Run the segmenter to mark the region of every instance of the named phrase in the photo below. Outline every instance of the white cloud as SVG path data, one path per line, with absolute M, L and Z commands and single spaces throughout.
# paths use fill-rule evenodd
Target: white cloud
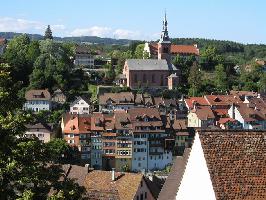
M 141 33 L 139 31 L 135 31 L 120 29 L 118 29 L 114 31 L 113 34 L 116 37 L 114 38 L 121 39 L 140 39 L 141 37 Z
M 145 40 L 159 39 L 154 35 L 145 35 L 139 31 L 135 31 L 124 29 L 114 29 L 109 27 L 95 26 L 82 28 L 78 28 L 71 30 L 62 24 L 51 24 L 51 28 L 54 36 L 90 36 L 107 37 L 119 39 L 142 39 L 140 40 L 147 39 Z M 0 32 L 13 32 L 34 33 L 43 34 L 48 24 L 38 21 L 29 20 L 20 18 L 0 17 Z
M 94 27 L 86 28 L 78 28 L 73 30 L 70 34 L 72 36 L 93 36 L 106 37 L 110 37 L 111 32 L 111 28 L 106 27 L 92 26 Z
M 34 30 L 38 30 L 43 29 L 44 25 L 41 23 L 37 21 L 33 21 L 22 19 L 17 19 L 6 17 L 2 17 L 4 18 L 0 18 L 0 31 L 3 32 L 13 31 L 16 32 L 25 32 L 33 29 Z
M 1 18 L 0 19 L 0 32 L 17 32 L 36 33 L 43 34 L 47 26 L 48 25 L 41 22 L 24 19 L 18 19 L 7 17 L 3 17 Z M 63 25 L 59 24 L 54 24 L 56 25 L 51 25 L 51 30 L 52 28 L 53 33 L 57 33 L 65 30 L 67 28 Z

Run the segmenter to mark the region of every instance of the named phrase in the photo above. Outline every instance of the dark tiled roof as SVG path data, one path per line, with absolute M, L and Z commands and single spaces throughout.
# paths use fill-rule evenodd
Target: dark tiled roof
M 266 199 L 266 132 L 260 131 L 213 131 L 209 132 L 203 131 L 199 134 L 208 168 L 216 196 L 217 200 L 232 199 L 250 200 L 257 199 Z
M 127 59 L 126 61 L 127 67 L 128 65 L 129 70 L 177 70 L 177 68 L 172 64 L 168 64 L 166 60 L 150 59 Z
M 51 98 L 51 96 L 48 90 L 30 90 L 26 92 L 25 96 L 26 100 L 50 100 Z
M 99 103 L 100 105 L 104 105 L 108 103 L 107 102 L 108 100 L 112 101 L 112 103 L 116 105 L 117 104 L 127 104 L 125 103 L 130 104 L 130 103 L 133 104 L 134 102 L 134 94 L 131 92 L 122 92 L 120 93 L 105 93 L 99 96 Z

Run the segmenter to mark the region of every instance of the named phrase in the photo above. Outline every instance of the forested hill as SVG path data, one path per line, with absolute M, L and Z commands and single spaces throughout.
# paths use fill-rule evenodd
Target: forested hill
M 172 43 L 177 44 L 197 44 L 200 50 L 202 50 L 206 48 L 211 46 L 216 48 L 218 54 L 221 54 L 230 57 L 235 60 L 238 60 L 239 63 L 249 61 L 255 58 L 264 59 L 266 59 L 266 45 L 264 44 L 244 44 L 231 41 L 219 40 L 204 39 L 198 38 L 174 38 L 173 40 L 172 38 Z
M 202 50 L 210 46 L 215 47 L 217 51 L 217 53 L 222 54 L 229 56 L 233 56 L 236 60 L 249 61 L 255 57 L 257 58 L 266 59 L 266 44 L 244 44 L 231 41 L 221 40 L 204 39 L 198 38 L 173 38 L 172 40 L 173 44 L 197 44 L 201 51 Z M 79 37 L 54 37 L 55 40 L 60 41 L 80 43 L 104 44 L 105 45 L 116 45 L 127 46 L 132 43 L 143 43 L 143 42 L 135 40 L 124 39 L 102 38 L 95 36 L 83 36 Z M 3 37 L 7 39 L 11 39 L 16 36 L 23 33 L 5 32 L 0 32 L 0 37 Z M 37 40 L 43 39 L 43 36 L 39 34 L 28 34 L 30 38 Z
M 103 38 L 95 36 L 81 36 L 79 37 L 54 37 L 55 40 L 60 41 L 70 42 L 81 43 L 81 42 L 84 43 L 101 44 L 112 45 L 128 45 L 132 42 L 134 42 L 134 40 L 124 39 Z M 16 36 L 20 35 L 23 33 L 5 32 L 0 32 L 0 37 L 3 37 L 7 39 L 11 39 L 15 37 Z M 43 36 L 39 34 L 28 34 L 29 37 L 34 40 L 38 40 L 43 39 Z

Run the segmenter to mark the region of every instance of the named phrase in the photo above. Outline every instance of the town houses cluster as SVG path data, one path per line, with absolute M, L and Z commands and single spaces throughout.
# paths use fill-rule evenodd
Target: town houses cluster
M 156 93 L 161 89 L 173 90 L 181 83 L 181 70 L 172 63 L 173 56 L 179 55 L 184 57 L 192 55 L 199 59 L 199 50 L 197 45 L 172 45 L 168 33 L 168 23 L 165 15 L 161 36 L 158 42 L 146 43 L 142 52 L 150 57 L 146 59 L 126 59 L 122 73 L 117 77 L 115 84 L 128 89 L 119 92 L 102 91 L 98 89 L 96 100 L 84 95 L 78 95 L 69 100 L 63 90 L 59 89 L 52 91 L 45 89 L 26 90 L 25 97 L 26 101 L 23 108 L 36 114 L 45 111 L 51 111 L 59 107 L 64 107 L 64 112 L 56 129 L 53 123 L 46 123 L 40 120 L 26 126 L 26 135 L 30 137 L 35 136 L 45 143 L 50 141 L 54 136 L 56 132 L 72 148 L 79 165 L 64 164 L 64 169 L 69 177 L 76 178 L 78 183 L 86 188 L 87 194 L 91 199 L 132 199 L 136 200 L 153 199 L 193 199 L 191 195 L 197 194 L 199 199 L 240 199 L 266 199 L 265 176 L 265 161 L 266 95 L 251 91 L 229 91 L 225 94 L 208 94 L 198 97 L 190 97 L 180 94 L 170 98 Z M 75 65 L 87 65 L 92 67 L 96 65 L 93 57 L 85 48 L 76 48 Z M 160 184 L 155 184 L 156 180 L 155 173 L 166 173 L 168 169 L 172 171 L 165 176 L 160 174 Z M 143 88 L 149 89 L 144 92 Z M 252 198 L 258 196 L 262 198 Z

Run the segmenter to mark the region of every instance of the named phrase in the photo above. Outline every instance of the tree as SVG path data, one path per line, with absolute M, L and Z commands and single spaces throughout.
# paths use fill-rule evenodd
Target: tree
M 141 44 L 137 45 L 137 46 L 134 53 L 134 57 L 138 59 L 148 59 L 149 57 L 149 55 L 147 51 L 144 51 L 144 48 L 145 44 Z
M 189 95 L 191 96 L 195 96 L 199 95 L 199 92 L 201 87 L 202 77 L 201 79 L 202 75 L 200 69 L 196 62 L 194 62 L 190 70 L 190 71 L 188 79 L 188 83 L 190 87 L 189 91 Z
M 216 89 L 220 91 L 225 92 L 228 88 L 227 77 L 226 73 L 224 69 L 224 66 L 221 64 L 220 64 L 215 67 L 215 81 Z
M 51 25 L 48 25 L 45 32 L 44 39 L 46 40 L 47 39 L 51 39 L 52 40 L 53 39 L 52 32 L 50 26 Z
M 17 81 L 21 81 L 22 82 L 22 86 L 27 86 L 29 82 L 29 74 L 32 73 L 34 60 L 38 53 L 38 47 L 33 43 L 31 43 L 30 38 L 25 34 L 18 36 L 13 39 L 9 42 L 8 47 L 5 52 L 3 56 L 5 62 L 12 66 L 11 76 Z M 36 48 L 35 52 L 33 54 L 33 48 Z
M 62 191 L 64 195 L 64 199 L 81 199 L 83 188 L 79 187 L 74 181 L 67 178 L 60 182 L 60 178 L 64 177 L 64 173 L 60 165 L 56 162 L 65 149 L 64 146 L 65 144 L 60 141 L 55 141 L 48 144 L 44 144 L 39 139 L 25 137 L 24 134 L 26 129 L 24 124 L 32 121 L 31 115 L 19 109 L 22 107 L 23 101 L 16 95 L 18 91 L 17 82 L 10 76 L 12 69 L 8 64 L 0 64 L 0 137 L 0 199 L 19 199 L 23 200 L 30 199 L 48 199 L 48 193 L 53 189 L 55 195 Z

